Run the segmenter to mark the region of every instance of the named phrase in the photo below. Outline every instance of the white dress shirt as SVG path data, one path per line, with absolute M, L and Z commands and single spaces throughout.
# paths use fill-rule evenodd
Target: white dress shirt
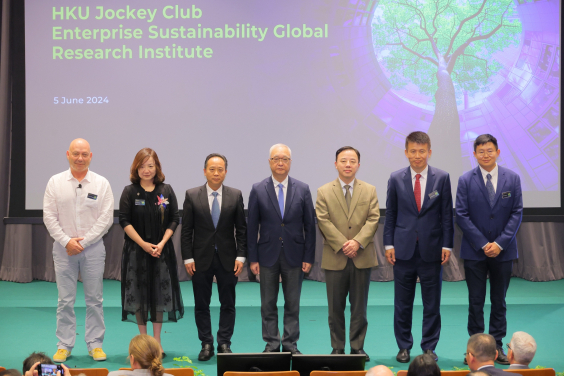
M 496 164 L 492 171 L 490 172 L 487 171 L 480 166 L 479 167 L 483 176 L 484 184 L 487 184 L 488 178 L 487 180 L 487 175 L 490 174 L 491 176 L 491 181 L 495 192 L 497 191 L 498 173 L 498 167 L 497 162 Z
M 214 199 L 213 192 L 217 192 L 218 193 L 217 198 L 219 205 L 221 211 L 222 201 L 222 195 L 223 185 L 216 191 L 215 191 L 210 187 L 208 183 L 206 183 L 206 187 L 210 212 L 211 214 Z M 195 259 L 192 258 L 184 260 L 184 264 L 194 263 L 194 260 Z M 245 257 L 236 257 L 236 260 L 245 263 L 246 259 Z
M 493 187 L 495 193 L 497 191 L 498 173 L 498 167 L 497 162 L 494 168 L 493 168 L 491 172 L 489 172 L 484 169 L 480 166 L 479 167 L 483 177 L 484 183 L 485 184 L 487 184 L 488 178 L 487 180 L 487 175 L 490 174 L 491 176 L 491 180 Z M 503 250 L 503 249 L 498 243 L 494 241 L 494 243 L 501 249 L 499 250 Z M 482 249 L 484 249 L 487 244 L 482 247 Z
M 283 182 L 279 182 L 277 181 L 273 175 L 272 178 L 275 190 L 278 199 L 279 193 L 279 189 L 278 185 L 281 184 L 282 184 L 283 187 L 282 188 L 284 199 L 284 205 L 286 205 L 286 200 L 288 184 L 288 177 L 287 175 Z
M 419 179 L 420 184 L 421 200 L 421 207 L 422 209 L 424 203 L 425 197 L 426 186 L 427 182 L 428 168 L 428 164 L 423 171 L 419 173 L 421 175 Z M 418 173 L 411 168 L 410 166 L 412 184 L 413 190 L 415 190 L 416 176 Z M 385 250 L 394 249 L 394 245 L 385 245 Z M 452 248 L 442 248 L 447 250 L 452 251 Z
M 353 191 L 354 184 L 356 179 L 354 179 L 350 182 L 352 183 L 347 184 L 351 187 L 349 189 L 351 195 L 351 199 L 352 201 Z M 346 183 L 345 183 L 339 178 L 340 183 L 342 188 L 343 194 L 346 195 L 346 190 L 345 185 L 347 185 Z
M 74 177 L 70 169 L 51 177 L 46 188 L 43 205 L 43 220 L 52 238 L 65 248 L 71 238 L 84 237 L 80 243 L 83 249 L 99 241 L 107 233 L 113 222 L 114 199 L 109 182 L 103 177 L 89 170 L 81 182 Z

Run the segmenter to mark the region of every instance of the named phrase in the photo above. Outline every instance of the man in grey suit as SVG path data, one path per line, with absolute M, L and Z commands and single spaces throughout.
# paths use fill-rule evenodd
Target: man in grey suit
M 465 355 L 465 359 L 471 371 L 483 371 L 492 376 L 504 376 L 508 375 L 505 371 L 494 366 L 494 360 L 497 359 L 498 353 L 496 341 L 492 335 L 483 333 L 479 333 L 472 335 L 468 341 L 466 354 Z M 520 374 L 512 373 L 513 376 L 517 375 L 521 376 Z
M 534 357 L 536 352 L 537 345 L 533 337 L 527 333 L 520 331 L 514 333 L 511 340 L 507 346 L 508 348 L 508 359 L 510 364 L 509 369 L 529 369 L 529 365 Z

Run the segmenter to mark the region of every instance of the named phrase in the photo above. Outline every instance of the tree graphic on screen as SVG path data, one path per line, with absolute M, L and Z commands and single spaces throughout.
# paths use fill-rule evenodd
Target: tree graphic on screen
M 415 84 L 423 94 L 435 96 L 435 112 L 429 130 L 432 139 L 434 134 L 448 140 L 443 147 L 435 144 L 434 149 L 441 148 L 441 154 L 445 152 L 455 156 L 461 155 L 460 140 L 460 123 L 457 105 L 457 97 L 461 98 L 464 92 L 472 95 L 478 92 L 489 90 L 490 79 L 502 69 L 502 65 L 492 59 L 493 55 L 509 46 L 518 44 L 521 31 L 521 24 L 515 13 L 513 0 L 381 0 L 375 12 L 372 28 L 372 35 L 375 48 L 380 51 L 379 56 L 380 61 L 390 73 L 389 79 L 394 87 L 402 88 L 409 83 Z

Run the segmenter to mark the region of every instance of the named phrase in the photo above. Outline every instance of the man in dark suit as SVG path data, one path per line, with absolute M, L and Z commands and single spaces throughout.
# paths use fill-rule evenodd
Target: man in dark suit
M 394 318 L 394 331 L 399 350 L 396 360 L 405 364 L 410 361 L 410 351 L 413 345 L 412 328 L 412 317 L 417 278 L 419 277 L 424 310 L 421 347 L 423 351 L 438 360 L 434 351 L 439 340 L 441 325 L 440 307 L 442 278 L 442 265 L 449 260 L 453 245 L 453 235 L 452 200 L 450 179 L 448 173 L 428 165 L 428 160 L 431 156 L 431 140 L 425 132 L 413 132 L 407 136 L 405 144 L 405 154 L 409 161 L 410 167 L 399 170 L 391 174 L 388 185 L 384 234 L 384 243 L 388 262 L 394 265 L 394 301 L 395 305 Z
M 498 356 L 498 351 L 496 348 L 496 341 L 492 335 L 482 333 L 478 333 L 471 336 L 467 344 L 467 348 L 465 356 L 466 362 L 469 366 L 470 370 L 475 371 L 480 370 L 492 376 L 506 376 L 508 373 L 501 369 L 495 368 L 494 361 Z M 511 375 L 522 375 L 515 373 L 511 373 Z
M 510 364 L 509 369 L 529 369 L 529 366 L 535 356 L 537 347 L 536 342 L 532 336 L 524 332 L 520 331 L 514 333 L 507 347 L 508 349 L 507 356 Z
M 246 255 L 246 224 L 243 200 L 241 191 L 223 185 L 227 170 L 227 160 L 222 154 L 211 154 L 205 160 L 204 171 L 207 181 L 205 185 L 187 190 L 183 208 L 183 220 L 181 234 L 181 248 L 186 270 L 192 277 L 195 305 L 195 319 L 202 348 L 198 357 L 199 361 L 208 361 L 214 354 L 214 339 L 212 332 L 209 306 L 212 292 L 213 277 L 216 276 L 219 299 L 221 304 L 219 328 L 217 333 L 218 353 L 231 353 L 230 345 L 235 323 L 235 288 L 238 276 L 242 270 Z
M 282 350 L 296 354 L 301 354 L 296 345 L 299 338 L 299 311 L 301 290 L 304 273 L 310 272 L 314 260 L 316 232 L 315 217 L 311 193 L 308 185 L 288 176 L 291 165 L 291 151 L 286 145 L 278 144 L 271 147 L 269 160 L 272 176 L 253 185 L 249 198 L 248 211 L 248 256 L 252 272 L 260 275 L 261 311 L 263 340 L 267 343 L 264 352 L 279 352 L 282 343 Z M 278 326 L 278 314 L 277 301 L 279 290 L 279 275 L 282 275 L 282 287 L 285 301 L 284 308 L 284 332 L 281 340 Z M 260 236 L 257 240 L 260 227 Z
M 505 299 L 512 271 L 513 260 L 518 259 L 517 243 L 515 238 L 521 222 L 523 208 L 521 186 L 519 175 L 508 169 L 497 165 L 496 161 L 500 154 L 496 138 L 488 134 L 478 136 L 474 143 L 474 155 L 480 165 L 459 178 L 456 200 L 456 221 L 463 233 L 460 256 L 465 260 L 464 266 L 469 295 L 468 334 L 484 333 L 484 323 L 483 310 L 486 294 L 487 278 L 489 273 L 491 310 L 489 325 L 489 333 L 496 339 L 498 355 L 496 361 L 501 364 L 510 364 L 503 350 L 502 340 L 506 335 L 507 324 Z

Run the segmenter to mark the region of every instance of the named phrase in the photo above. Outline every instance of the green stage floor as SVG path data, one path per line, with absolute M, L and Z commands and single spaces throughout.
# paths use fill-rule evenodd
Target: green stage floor
M 0 366 L 21 369 L 23 360 L 32 351 L 42 351 L 51 356 L 55 353 L 57 340 L 55 336 L 57 292 L 55 283 L 37 281 L 27 284 L 22 284 L 0 281 Z M 564 371 L 564 358 L 561 353 L 564 336 L 564 280 L 549 282 L 529 282 L 513 277 L 508 294 L 508 342 L 513 331 L 526 331 L 535 337 L 538 347 L 537 354 L 532 364 L 555 368 L 557 372 Z M 104 362 L 95 362 L 88 356 L 84 339 L 85 304 L 81 285 L 76 306 L 77 322 L 77 340 L 73 354 L 66 363 L 68 367 L 101 367 L 113 370 L 126 366 L 129 340 L 138 333 L 137 325 L 121 322 L 120 281 L 105 280 L 104 285 L 106 333 L 104 347 L 109 359 Z M 394 370 L 407 369 L 407 365 L 396 362 L 395 357 L 398 351 L 393 332 L 393 282 L 371 282 L 367 316 L 369 324 L 365 348 L 371 359 L 366 368 L 382 363 Z M 444 282 L 443 286 L 442 305 L 442 334 L 436 351 L 440 358 L 439 367 L 446 370 L 463 366 L 462 362 L 468 336 L 466 329 L 467 311 L 467 291 L 465 282 Z M 301 310 L 301 338 L 298 344 L 303 354 L 328 354 L 331 350 L 327 316 L 325 283 L 304 280 Z M 207 362 L 198 362 L 197 357 L 200 347 L 194 320 L 193 307 L 194 303 L 191 282 L 181 282 L 181 288 L 186 309 L 184 318 L 177 323 L 163 325 L 163 346 L 168 356 L 164 362 L 165 367 L 174 367 L 174 357 L 187 356 L 208 375 L 216 375 L 216 357 Z M 237 284 L 237 318 L 231 349 L 235 352 L 261 352 L 264 348 L 261 333 L 259 283 L 246 282 Z M 422 304 L 419 296 L 415 303 L 413 336 L 416 344 L 421 340 Z M 212 327 L 217 330 L 219 307 L 216 289 L 212 301 Z M 282 320 L 282 293 L 280 293 L 279 304 L 280 320 Z M 412 358 L 421 352 L 417 344 L 412 352 Z M 489 305 L 485 306 L 486 322 L 489 315 Z

